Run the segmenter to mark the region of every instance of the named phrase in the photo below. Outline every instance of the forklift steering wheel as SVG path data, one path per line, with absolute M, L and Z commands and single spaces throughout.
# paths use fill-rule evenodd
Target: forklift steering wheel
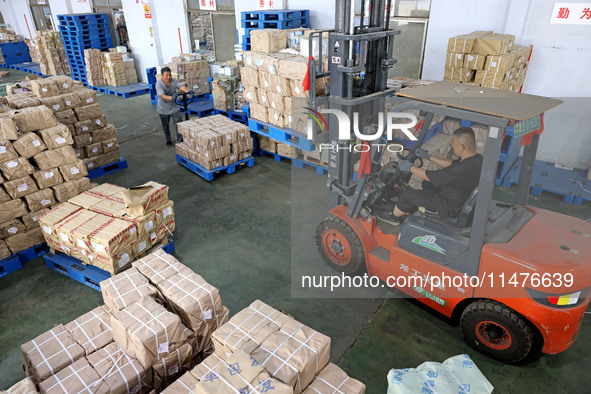
M 424 164 L 423 159 L 417 156 L 413 153 L 411 152 L 408 156 L 404 156 L 399 153 L 398 154 L 399 159 L 403 160 L 407 160 L 409 161 L 415 166 L 419 168 L 421 168 L 423 165 Z M 419 164 L 415 164 L 417 160 Z

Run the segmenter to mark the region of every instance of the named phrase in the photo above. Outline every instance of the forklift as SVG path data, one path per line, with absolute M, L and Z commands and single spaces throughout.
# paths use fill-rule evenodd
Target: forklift
M 323 260 L 336 271 L 349 275 L 365 272 L 387 283 L 394 277 L 400 278 L 393 287 L 449 318 L 457 318 L 465 341 L 477 351 L 505 363 L 516 363 L 535 353 L 557 354 L 569 348 L 577 337 L 591 292 L 591 226 L 583 220 L 526 205 L 544 113 L 560 104 L 560 100 L 444 81 L 408 89 L 387 88 L 388 69 L 397 61 L 392 58 L 393 41 L 399 31 L 389 29 L 390 0 L 371 0 L 367 26 L 364 19 L 365 1 L 361 0 L 361 16 L 356 24 L 354 0 L 336 0 L 335 30 L 328 33 L 329 70 L 325 71 L 310 58 L 309 73 L 312 87 L 315 79 L 330 76 L 330 95 L 325 98 L 316 97 L 311 88 L 308 106 L 318 108 L 324 98 L 328 109 L 339 110 L 359 123 L 351 126 L 346 139 L 335 116 L 327 115 L 329 152 L 328 197 L 329 216 L 317 226 L 316 243 Z M 375 212 L 385 206 L 393 207 L 400 191 L 407 187 L 410 174 L 399 170 L 397 160 L 382 165 L 383 147 L 391 142 L 385 134 L 369 143 L 370 170 L 355 174 L 354 166 L 362 157 L 351 148 L 356 143 L 355 132 L 378 136 L 379 124 L 385 124 L 385 101 L 387 97 L 396 103 L 395 111 L 418 110 L 425 118 L 411 152 L 398 158 L 409 160 L 419 167 L 424 163 L 413 152 L 422 146 L 435 114 L 471 122 L 488 129 L 479 184 L 468 197 L 459 217 L 441 218 L 436 211 L 420 210 L 411 214 L 400 227 L 376 221 Z M 519 130 L 524 148 L 515 201 L 510 204 L 492 199 L 503 139 L 509 126 Z M 322 58 L 322 32 L 317 32 L 310 41 L 317 37 Z M 316 142 L 323 135 L 313 131 Z

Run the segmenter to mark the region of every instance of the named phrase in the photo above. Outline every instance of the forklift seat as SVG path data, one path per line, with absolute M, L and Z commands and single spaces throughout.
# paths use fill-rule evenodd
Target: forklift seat
M 474 214 L 474 209 L 476 204 L 476 200 L 478 191 L 478 186 L 472 190 L 462 208 L 459 217 L 449 217 L 445 219 L 445 222 L 454 226 L 461 228 L 471 226 Z M 425 208 L 425 215 L 429 217 L 435 217 L 439 218 L 438 212 L 429 210 Z

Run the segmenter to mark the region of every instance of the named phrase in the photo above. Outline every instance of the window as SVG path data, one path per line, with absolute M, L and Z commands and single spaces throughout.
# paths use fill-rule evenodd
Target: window
M 29 0 L 30 7 L 33 17 L 36 29 L 39 30 L 53 30 L 54 28 L 50 9 L 48 0 Z

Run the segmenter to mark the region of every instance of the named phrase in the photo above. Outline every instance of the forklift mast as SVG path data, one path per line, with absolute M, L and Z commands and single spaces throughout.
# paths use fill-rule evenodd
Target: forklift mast
M 327 116 L 328 130 L 328 146 L 332 146 L 329 155 L 329 172 L 328 176 L 329 192 L 328 208 L 345 203 L 342 193 L 333 192 L 333 186 L 340 189 L 350 188 L 355 160 L 350 146 L 356 142 L 353 136 L 353 127 L 357 126 L 359 131 L 364 134 L 373 134 L 379 122 L 378 116 L 385 111 L 385 97 L 395 93 L 394 89 L 387 90 L 388 69 L 397 62 L 392 58 L 394 38 L 401 31 L 389 29 L 390 12 L 392 0 L 371 0 L 369 8 L 369 15 L 365 15 L 366 7 L 366 0 L 361 0 L 361 8 L 358 26 L 356 25 L 355 0 L 336 0 L 335 29 L 330 32 L 328 42 L 328 72 L 324 72 L 321 60 L 319 64 L 319 73 L 316 72 L 316 61 L 311 58 L 309 67 L 312 87 L 316 78 L 330 76 L 330 93 L 327 104 L 329 109 L 342 111 L 349 119 L 348 139 L 339 139 L 339 125 L 335 116 Z M 310 51 L 312 55 L 312 41 L 318 36 L 320 52 L 318 57 L 322 60 L 322 35 L 325 31 L 312 33 L 310 39 Z M 321 104 L 316 98 L 313 86 L 310 90 L 309 106 L 318 108 Z

